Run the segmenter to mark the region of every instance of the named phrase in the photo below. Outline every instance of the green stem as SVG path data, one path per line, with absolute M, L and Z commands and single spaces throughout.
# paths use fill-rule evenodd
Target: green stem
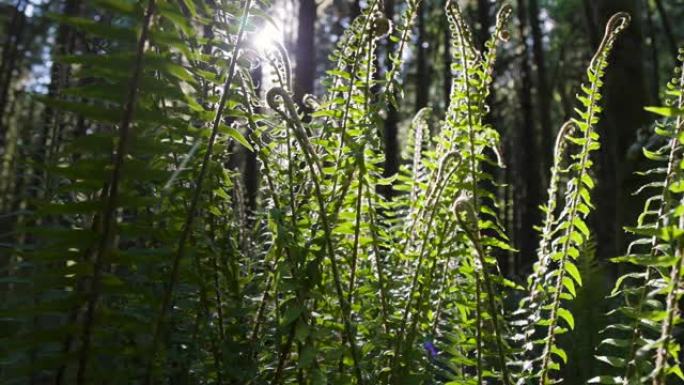
M 101 284 L 102 272 L 106 260 L 111 252 L 116 225 L 114 219 L 115 213 L 118 205 L 120 182 L 123 175 L 124 160 L 128 149 L 130 130 L 133 121 L 136 103 L 138 98 L 140 82 L 143 70 L 143 59 L 153 15 L 155 11 L 155 0 L 149 0 L 143 20 L 141 33 L 137 43 L 137 48 L 134 65 L 122 118 L 119 128 L 119 140 L 114 162 L 112 174 L 109 181 L 102 216 L 102 232 L 98 249 L 93 262 L 93 274 L 90 291 L 87 302 L 86 314 L 84 318 L 76 381 L 77 385 L 83 385 L 86 381 L 87 372 L 91 355 L 90 351 L 96 308 L 101 293 Z
M 332 239 L 331 229 L 329 225 L 328 216 L 320 182 L 317 174 L 323 175 L 322 168 L 312 149 L 305 132 L 297 116 L 295 105 L 288 93 L 281 88 L 272 88 L 267 94 L 267 102 L 292 125 L 295 131 L 295 136 L 302 148 L 314 185 L 315 196 L 318 202 L 319 213 L 324 232 L 324 240 L 331 265 L 335 289 L 342 312 L 342 320 L 344 325 L 345 335 L 351 351 L 354 369 L 358 384 L 364 383 L 360 367 L 360 361 L 355 341 L 355 335 L 350 318 L 350 307 L 344 295 Z M 278 108 L 277 97 L 282 99 L 288 111 L 289 115 Z
M 228 74 L 212 125 L 212 130 L 202 162 L 199 174 L 196 180 L 192 198 L 179 239 L 177 249 L 168 283 L 163 295 L 161 307 L 154 326 L 152 345 L 144 383 L 148 385 L 152 383 L 154 361 L 156 357 L 163 324 L 171 303 L 172 295 L 178 280 L 180 262 L 185 254 L 187 241 L 191 233 L 203 186 L 213 151 L 213 147 L 216 140 L 225 108 L 234 78 L 240 50 L 252 3 L 252 0 L 245 0 L 235 45 L 232 54 Z

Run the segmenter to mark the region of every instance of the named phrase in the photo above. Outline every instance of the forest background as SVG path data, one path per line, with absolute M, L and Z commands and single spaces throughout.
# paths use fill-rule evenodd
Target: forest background
M 498 152 L 505 167 L 492 171 L 501 209 L 502 226 L 508 230 L 513 251 L 496 255 L 503 276 L 514 281 L 524 281 L 536 259 L 542 211 L 538 208 L 546 199 L 556 134 L 564 122 L 573 116 L 575 95 L 580 93 L 586 66 L 601 43 L 604 26 L 612 15 L 622 10 L 632 15 L 631 24 L 617 41 L 611 56 L 602 97 L 603 116 L 597 128 L 603 138 L 601 148 L 594 154 L 596 187 L 592 194 L 597 212 L 587 220 L 591 231 L 593 281 L 575 315 L 586 334 L 577 346 L 595 346 L 605 309 L 589 306 L 607 295 L 623 268 L 608 260 L 624 253 L 630 240 L 622 228 L 633 224 L 643 207 L 643 197 L 633 194 L 643 182 L 636 173 L 649 167 L 642 150 L 651 147 L 659 140 L 653 134 L 654 116 L 643 107 L 664 104 L 666 83 L 671 77 L 684 31 L 684 0 L 511 0 L 513 13 L 506 42 L 502 44 L 496 64 L 486 123 L 496 128 L 501 136 Z M 32 207 L 26 196 L 38 197 L 48 182 L 35 170 L 27 177 L 26 170 L 41 165 L 60 150 L 60 140 L 85 134 L 87 124 L 57 111 L 65 106 L 44 102 L 60 97 L 71 83 L 69 66 L 58 58 L 107 49 L 106 39 L 92 38 L 67 18 L 81 18 L 107 24 L 109 15 L 85 0 L 3 0 L 0 4 L 0 156 L 2 160 L 0 190 L 3 214 L 0 231 L 0 247 L 11 249 L 16 243 L 17 218 Z M 412 118 L 424 107 L 431 107 L 438 116 L 446 112 L 451 96 L 453 59 L 447 47 L 453 44 L 442 1 L 426 0 L 419 3 L 409 47 L 402 51 L 400 102 L 395 106 L 388 104 L 379 112 L 384 160 L 380 167 L 382 175 L 389 180 L 411 161 L 407 151 Z M 293 68 L 293 98 L 305 112 L 309 108 L 302 101 L 307 94 L 321 96 L 325 90 L 321 80 L 334 64 L 329 58 L 345 30 L 368 4 L 360 0 L 274 0 L 272 4 L 259 4 L 264 13 L 268 10 L 271 21 L 251 26 L 246 41 L 257 54 L 278 42 L 286 48 Z M 226 168 L 237 173 L 248 214 L 256 210 L 264 180 L 259 176 L 262 170 L 254 152 L 237 145 L 225 160 Z M 493 31 L 500 2 L 485 0 L 460 1 L 466 20 L 471 21 L 474 43 L 483 47 Z M 266 93 L 275 83 L 272 63 L 256 60 L 248 66 L 256 95 L 265 99 Z M 392 67 L 391 53 L 397 53 L 399 40 L 385 37 L 378 40 L 375 78 L 382 79 Z M 382 11 L 393 26 L 377 26 L 383 30 L 402 25 L 401 16 L 407 5 L 397 0 L 385 0 Z M 593 360 L 580 355 L 567 372 L 586 379 L 595 371 Z M 387 182 L 377 190 L 389 201 L 398 194 Z M 249 137 L 247 131 L 234 135 L 238 138 Z

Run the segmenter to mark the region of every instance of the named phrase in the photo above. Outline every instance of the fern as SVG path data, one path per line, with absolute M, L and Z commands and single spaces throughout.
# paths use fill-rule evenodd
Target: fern
M 253 0 L 129 2 L 98 0 L 84 4 L 82 15 L 50 15 L 50 22 L 78 30 L 92 50 L 58 57 L 73 78 L 52 97 L 34 96 L 25 100 L 48 109 L 44 141 L 49 148 L 20 148 L 37 139 L 15 127 L 5 136 L 22 140 L 4 155 L 0 205 L 18 210 L 7 267 L 3 264 L 0 345 L 2 383 L 111 384 L 125 383 L 366 384 L 546 384 L 563 380 L 555 372 L 573 355 L 564 352 L 562 335 L 575 326 L 570 304 L 584 279 L 594 280 L 593 247 L 585 221 L 592 211 L 592 155 L 599 145 L 597 126 L 603 78 L 614 43 L 630 18 L 621 12 L 609 20 L 603 40 L 589 66 L 577 116 L 559 130 L 537 260 L 524 297 L 512 314 L 507 310 L 522 288 L 501 276 L 496 257 L 514 251 L 503 227 L 493 171 L 503 166 L 500 129 L 487 123 L 499 43 L 509 39 L 506 29 L 513 7 L 502 5 L 490 39 L 478 49 L 456 0 L 444 7 L 451 35 L 452 90 L 444 117 L 430 107 L 417 112 L 408 129 L 408 143 L 398 175 L 385 176 L 381 126 L 389 107 L 401 115 L 406 62 L 421 1 L 406 2 L 398 26 L 384 16 L 390 3 L 374 0 L 350 23 L 333 50 L 322 96 L 292 100 L 293 75 L 288 52 L 279 42 L 259 50 L 246 42 L 270 21 L 267 4 Z M 609 301 L 621 300 L 598 360 L 613 366 L 592 382 L 661 385 L 680 373 L 676 337 L 682 292 L 681 145 L 682 76 L 671 82 L 669 106 L 650 109 L 671 118 L 658 123 L 657 133 L 670 143 L 646 156 L 667 161 L 664 180 L 643 188 L 658 187 L 633 231 L 641 236 L 618 261 L 643 267 L 622 277 Z M 248 162 L 258 161 L 258 192 L 243 182 L 240 167 L 250 151 Z M 386 37 L 398 44 L 385 64 L 378 60 Z M 378 191 L 392 185 L 391 201 Z M 254 76 L 258 65 L 265 80 Z
M 551 383 L 550 372 L 560 369 L 556 359 L 567 360 L 567 354 L 557 345 L 557 336 L 568 331 L 559 324 L 561 319 L 572 330 L 575 323 L 572 313 L 563 306 L 563 300 L 571 300 L 575 295 L 575 284 L 581 285 L 582 281 L 574 261 L 579 257 L 580 249 L 590 234 L 585 219 L 593 206 L 589 195 L 594 183 L 589 173 L 592 165 L 589 154 L 599 148 L 598 135 L 595 129 L 601 109 L 598 105 L 602 81 L 610 52 L 618 35 L 629 24 L 630 16 L 619 12 L 608 21 L 603 40 L 592 59 L 587 72 L 590 85 L 582 88 L 585 94 L 577 97 L 585 110 L 576 110 L 578 116 L 560 130 L 564 136 L 557 139 L 556 156 L 549 192 L 551 202 L 546 206 L 547 214 L 536 269 L 529 286 L 530 296 L 521 302 L 521 306 L 533 305 L 529 319 L 520 324 L 527 325 L 522 333 L 523 349 L 523 372 L 518 382 L 525 383 L 536 378 L 540 384 Z M 570 174 L 565 191 L 564 205 L 556 218 L 554 214 L 558 177 L 564 139 L 579 147 L 568 166 Z M 576 127 L 580 137 L 569 136 L 570 124 Z M 534 344 L 542 344 L 542 353 L 537 355 Z M 542 336 L 537 340 L 536 335 L 540 331 Z
M 612 259 L 616 262 L 633 264 L 644 268 L 623 275 L 618 280 L 612 295 L 620 298 L 623 303 L 614 311 L 616 319 L 604 332 L 609 335 L 603 342 L 603 346 L 614 346 L 616 353 L 597 357 L 616 371 L 616 377 L 601 376 L 592 380 L 597 383 L 639 384 L 643 383 L 664 384 L 667 376 L 673 374 L 683 378 L 677 359 L 678 344 L 672 340 L 672 327 L 678 316 L 678 309 L 674 302 L 681 294 L 678 289 L 679 275 L 681 268 L 677 235 L 682 224 L 677 222 L 675 211 L 679 205 L 679 191 L 677 187 L 680 176 L 678 164 L 681 157 L 680 143 L 677 139 L 681 130 L 681 117 L 675 119 L 656 126 L 656 135 L 667 139 L 666 145 L 654 151 L 644 148 L 644 155 L 653 161 L 664 162 L 664 167 L 651 169 L 662 175 L 662 181 L 644 185 L 639 191 L 649 191 L 655 188 L 657 192 L 648 197 L 643 211 L 638 220 L 636 227 L 627 229 L 640 237 L 631 243 L 626 256 Z M 651 108 L 650 110 L 665 116 L 674 117 L 682 105 L 682 89 L 681 68 L 677 68 L 676 76 L 667 87 L 671 95 L 666 108 Z M 675 363 L 671 366 L 667 363 L 670 359 Z

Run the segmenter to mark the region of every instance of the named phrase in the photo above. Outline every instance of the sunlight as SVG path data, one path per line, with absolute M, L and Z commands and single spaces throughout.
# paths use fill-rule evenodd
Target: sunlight
M 263 52 L 271 49 L 274 44 L 278 43 L 282 43 L 283 39 L 281 30 L 271 23 L 266 23 L 260 31 L 256 32 L 252 40 L 252 45 L 258 50 Z

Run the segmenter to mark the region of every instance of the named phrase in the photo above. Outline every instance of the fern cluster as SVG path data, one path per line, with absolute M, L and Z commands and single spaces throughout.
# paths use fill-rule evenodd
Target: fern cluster
M 628 384 L 641 383 L 666 384 L 668 376 L 672 375 L 684 382 L 684 377 L 679 359 L 680 346 L 674 336 L 675 326 L 681 320 L 678 302 L 682 295 L 681 279 L 682 275 L 681 233 L 684 225 L 681 221 L 681 160 L 682 106 L 684 108 L 682 68 L 680 64 L 667 88 L 667 107 L 652 107 L 648 110 L 667 118 L 656 123 L 654 135 L 662 139 L 663 146 L 655 149 L 643 148 L 644 155 L 657 164 L 645 173 L 655 180 L 644 185 L 636 192 L 647 194 L 645 206 L 637 221 L 637 225 L 626 230 L 636 235 L 636 239 L 631 243 L 625 256 L 613 259 L 617 262 L 630 264 L 636 267 L 619 278 L 611 295 L 617 298 L 619 304 L 613 312 L 614 322 L 603 332 L 607 335 L 602 343 L 604 354 L 596 357 L 609 366 L 615 375 L 595 378 L 592 382 Z M 680 54 L 679 60 L 684 59 Z
M 23 207 L 14 224 L 7 268 L 3 266 L 0 341 L 2 383 L 111 384 L 204 383 L 287 384 L 548 384 L 562 381 L 558 370 L 569 358 L 558 337 L 573 330 L 575 322 L 569 306 L 582 282 L 580 260 L 589 249 L 593 156 L 600 143 L 597 127 L 604 76 L 613 44 L 629 23 L 628 14 L 618 13 L 608 23 L 604 38 L 588 68 L 576 116 L 559 130 L 537 262 L 526 286 L 504 279 L 496 258 L 513 251 L 501 220 L 494 171 L 505 166 L 498 151 L 501 133 L 487 118 L 498 45 L 509 38 L 506 27 L 513 9 L 505 4 L 498 13 L 494 32 L 483 48 L 477 47 L 457 2 L 448 0 L 444 9 L 450 27 L 453 83 L 445 117 L 426 107 L 412 121 L 405 161 L 397 175 L 383 178 L 382 122 L 387 110 L 402 103 L 402 65 L 420 1 L 408 1 L 399 25 L 391 29 L 380 0 L 371 0 L 336 43 L 322 96 L 293 100 L 291 65 L 286 50 L 277 43 L 261 53 L 246 42 L 266 22 L 268 5 L 254 0 L 184 1 L 150 0 L 138 3 L 98 0 L 89 3 L 87 13 L 101 18 L 52 15 L 54 19 L 82 32 L 92 43 L 92 50 L 58 58 L 73 74 L 60 97 L 35 97 L 45 106 L 61 112 L 60 123 L 45 130 L 52 151 L 16 159 L 28 170 L 13 177 L 28 187 L 13 195 L 3 186 L 2 205 Z M 613 296 L 624 303 L 617 308 L 598 359 L 614 367 L 592 382 L 665 385 L 667 378 L 682 377 L 674 331 L 681 320 L 683 246 L 681 148 L 683 82 L 681 69 L 669 88 L 671 106 L 652 109 L 668 117 L 656 130 L 669 144 L 647 156 L 665 161 L 663 181 L 646 186 L 658 188 L 633 231 L 642 237 L 618 260 L 639 266 L 619 280 Z M 247 155 L 257 158 L 259 187 L 251 204 L 237 164 Z M 399 44 L 384 73 L 378 64 L 379 46 L 386 33 Z M 269 78 L 266 83 L 252 77 L 258 65 Z M 396 193 L 390 198 L 378 192 L 388 185 Z M 275 85 L 260 92 L 259 84 Z

